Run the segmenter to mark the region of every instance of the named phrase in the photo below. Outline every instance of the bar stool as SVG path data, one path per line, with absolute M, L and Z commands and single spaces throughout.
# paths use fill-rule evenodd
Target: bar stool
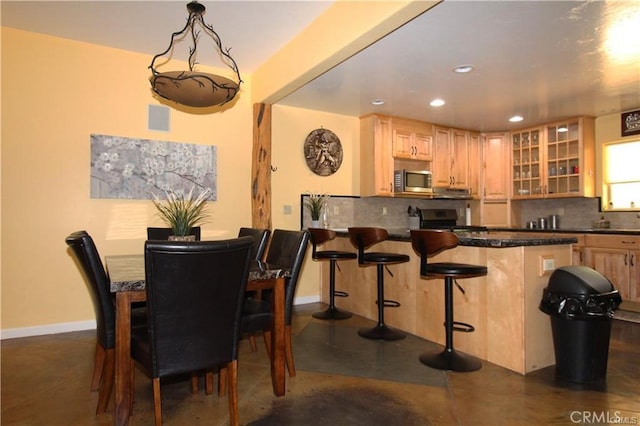
M 361 266 L 371 265 L 375 264 L 377 267 L 377 288 L 378 322 L 376 326 L 370 329 L 359 329 L 358 334 L 362 337 L 371 339 L 388 340 L 399 340 L 405 338 L 406 334 L 398 330 L 386 326 L 384 322 L 384 307 L 399 307 L 400 303 L 396 301 L 384 299 L 384 269 L 386 268 L 390 275 L 393 276 L 389 270 L 387 265 L 409 262 L 410 259 L 408 255 L 395 253 L 375 252 L 365 252 L 366 249 L 387 239 L 389 234 L 385 229 L 372 227 L 348 227 L 351 242 L 358 250 L 358 261 Z
M 453 347 L 453 331 L 474 332 L 474 327 L 469 324 L 453 321 L 453 283 L 464 293 L 464 289 L 457 283 L 456 278 L 469 278 L 487 275 L 487 266 L 446 262 L 428 263 L 427 258 L 442 251 L 456 247 L 459 241 L 457 235 L 453 232 L 438 230 L 411 230 L 412 247 L 420 257 L 420 277 L 425 278 L 444 278 L 445 288 L 445 317 L 446 345 L 444 351 L 437 353 L 423 353 L 419 358 L 422 363 L 433 368 L 461 372 L 475 371 L 481 368 L 481 361 L 474 357 L 456 351 Z
M 331 250 L 317 251 L 317 246 L 321 245 L 326 242 L 332 240 L 336 237 L 336 232 L 332 230 L 320 228 L 309 228 L 310 238 L 312 245 L 312 259 L 320 261 L 329 260 L 330 264 L 329 293 L 329 306 L 326 310 L 313 313 L 312 316 L 318 319 L 349 319 L 352 315 L 350 312 L 342 311 L 335 306 L 334 297 L 348 297 L 347 293 L 343 291 L 335 291 L 335 270 L 338 260 L 351 260 L 357 258 L 357 254 L 351 252 Z

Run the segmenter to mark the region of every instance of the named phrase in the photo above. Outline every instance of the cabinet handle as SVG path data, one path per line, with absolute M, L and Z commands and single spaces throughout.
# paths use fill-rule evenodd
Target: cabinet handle
M 631 254 L 630 257 L 630 264 L 631 266 L 635 266 L 634 263 L 635 263 L 634 260 L 634 256 L 635 258 L 634 254 Z
M 624 265 L 626 266 L 628 265 L 628 261 L 627 260 L 628 258 L 628 254 L 625 254 L 624 259 Z
M 630 241 L 622 240 L 622 243 L 625 244 L 636 244 L 636 241 Z

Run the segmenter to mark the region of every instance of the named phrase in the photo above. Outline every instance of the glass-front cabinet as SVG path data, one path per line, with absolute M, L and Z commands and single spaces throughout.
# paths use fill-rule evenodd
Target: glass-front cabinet
M 512 139 L 513 199 L 526 198 L 594 196 L 595 176 L 595 142 L 594 119 L 586 117 L 581 117 L 560 122 L 550 123 L 540 127 L 512 132 Z
M 513 170 L 512 174 L 513 184 L 513 198 L 522 198 L 541 197 L 543 194 L 542 172 L 543 152 L 541 145 L 542 128 L 533 128 L 513 132 L 511 137 L 512 141 L 512 156 Z

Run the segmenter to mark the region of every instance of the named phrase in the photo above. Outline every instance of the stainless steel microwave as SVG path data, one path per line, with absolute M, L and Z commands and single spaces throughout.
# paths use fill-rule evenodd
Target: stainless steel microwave
M 433 193 L 432 180 L 432 175 L 430 171 L 424 170 L 407 170 L 403 169 L 394 171 L 394 192 L 399 193 Z

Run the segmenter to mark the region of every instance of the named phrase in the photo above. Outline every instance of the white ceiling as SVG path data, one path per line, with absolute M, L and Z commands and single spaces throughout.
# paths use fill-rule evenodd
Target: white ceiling
M 504 130 L 580 115 L 601 115 L 640 108 L 640 1 L 455 1 L 447 0 L 278 102 L 282 104 L 357 116 L 373 112 L 416 118 L 448 126 L 484 131 Z M 153 55 L 168 47 L 171 32 L 181 30 L 187 17 L 186 2 L 150 1 L 15 2 L 2 0 L 2 25 L 100 44 Z M 202 2 L 207 8 L 204 20 L 214 27 L 238 64 L 241 73 L 250 73 L 297 34 L 329 6 L 331 1 L 216 1 Z M 631 32 L 614 44 L 616 48 L 626 47 L 630 52 L 626 58 L 614 60 L 606 43 L 612 23 L 620 21 L 629 25 Z M 472 64 L 476 70 L 468 74 L 454 74 L 451 68 L 461 64 Z M 442 97 L 447 103 L 438 110 L 427 105 L 435 97 Z M 526 119 L 517 125 L 509 124 L 506 119 L 516 113 Z M 371 106 L 372 99 L 385 99 L 383 106 Z

